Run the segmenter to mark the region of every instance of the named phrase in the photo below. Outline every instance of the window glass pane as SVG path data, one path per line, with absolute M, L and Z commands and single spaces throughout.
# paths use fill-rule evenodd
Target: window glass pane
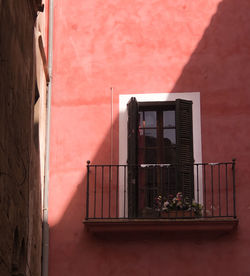
M 156 127 L 156 111 L 146 111 L 144 112 L 145 116 L 145 127 Z
M 143 112 L 139 112 L 139 126 L 142 127 L 143 127 Z
M 154 167 L 149 167 L 145 169 L 146 173 L 146 179 L 145 184 L 147 185 L 144 185 L 150 187 L 154 186 L 154 185 L 156 181 L 156 171 Z
M 144 156 L 144 153 L 142 151 L 143 148 L 145 148 L 145 134 L 144 136 L 145 129 L 139 129 L 138 142 L 138 148 L 139 152 L 138 150 L 139 157 L 142 156 Z
M 156 157 L 157 159 L 156 155 L 157 157 L 156 150 L 154 149 L 149 149 L 139 148 L 138 151 L 138 160 L 139 164 L 155 164 L 156 162 Z
M 175 111 L 173 110 L 169 110 L 167 111 L 163 111 L 163 127 L 175 127 Z
M 176 144 L 176 129 L 164 129 L 164 145 L 166 146 L 170 146 L 172 144 Z
M 143 130 L 145 131 L 145 146 L 148 147 L 156 146 L 156 140 L 157 136 L 156 129 L 147 129 Z
M 157 159 L 157 154 L 156 150 L 152 149 L 146 149 L 145 152 L 145 163 L 147 164 L 151 164 L 149 163 L 153 164 L 157 163 L 156 157 Z
M 141 148 L 139 148 L 138 151 L 138 163 L 141 164 L 145 163 L 145 150 Z
M 140 136 L 144 136 L 144 129 L 139 129 L 139 139 L 140 138 L 141 138 Z M 139 140 L 139 144 L 140 143 L 140 139 Z
M 164 151 L 164 163 L 171 164 L 177 163 L 176 162 L 176 150 L 172 148 L 165 148 Z
M 164 190 L 163 194 L 165 194 L 167 198 L 171 198 L 175 197 L 176 193 L 181 191 L 177 191 L 176 182 L 176 180 L 178 176 L 178 172 L 175 166 L 171 166 L 169 167 L 164 169 L 163 177 L 164 179 Z

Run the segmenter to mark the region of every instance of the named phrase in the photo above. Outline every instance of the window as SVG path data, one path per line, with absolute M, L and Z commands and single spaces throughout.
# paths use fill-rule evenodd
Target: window
M 161 194 L 172 196 L 179 192 L 183 192 L 184 196 L 191 199 L 194 195 L 193 188 L 193 145 L 192 122 L 192 102 L 187 100 L 179 99 L 175 101 L 159 102 L 137 102 L 136 98 L 132 97 L 128 104 L 128 163 L 129 167 L 128 172 L 128 209 L 130 217 L 142 216 L 146 208 L 152 209 L 155 197 Z
M 189 93 L 154 93 L 132 94 L 124 94 L 119 96 L 119 164 L 127 164 L 128 158 L 128 104 L 132 97 L 135 97 L 141 109 L 143 105 L 166 105 L 166 102 L 170 103 L 172 102 L 176 104 L 177 100 L 181 99 L 192 102 L 192 116 L 193 144 L 192 142 L 193 150 L 193 160 L 197 163 L 202 163 L 201 138 L 201 129 L 200 106 L 200 92 L 191 92 Z M 140 176 L 141 182 L 137 183 L 139 186 L 137 190 L 141 196 L 131 189 L 128 183 L 130 179 L 125 181 L 122 173 L 119 177 L 119 216 L 122 217 L 126 214 L 126 216 L 131 216 L 131 212 L 137 211 L 139 215 L 142 209 L 141 203 L 143 202 L 144 207 L 150 204 L 150 195 L 147 202 L 145 202 L 145 198 L 142 201 L 143 194 L 143 191 L 141 186 L 143 182 L 143 177 L 146 177 L 146 173 L 142 176 Z M 199 198 L 199 202 L 203 202 L 202 173 L 201 169 L 198 172 L 194 170 L 193 180 L 195 187 L 199 186 L 199 192 L 196 188 L 193 192 L 195 201 Z M 142 167 L 141 171 L 146 171 L 153 170 L 153 167 L 146 167 L 146 165 L 144 170 Z M 131 208 L 133 202 L 137 204 L 137 209 L 134 207 Z M 167 167 L 162 167 L 162 171 L 167 170 Z M 132 192 L 135 196 L 135 201 L 131 195 Z M 136 155 L 136 151 L 131 151 L 131 153 Z M 141 162 L 141 164 L 148 164 L 148 162 Z M 178 139 L 178 135 L 176 135 L 176 142 Z M 172 174 L 179 175 L 173 171 Z M 138 110 L 139 115 L 138 119 L 139 121 L 140 111 Z M 177 106 L 175 104 L 175 110 L 177 110 Z M 161 171 L 161 167 L 157 169 Z M 136 182 L 132 185 L 136 186 Z M 140 162 L 137 159 L 137 164 Z M 177 121 L 175 123 L 177 128 Z M 126 197 L 123 196 L 125 192 Z M 127 194 L 129 189 L 129 195 Z M 151 200 L 151 206 L 152 204 L 152 198 Z M 152 178 L 156 176 L 152 176 Z M 170 166 L 169 171 L 170 173 Z

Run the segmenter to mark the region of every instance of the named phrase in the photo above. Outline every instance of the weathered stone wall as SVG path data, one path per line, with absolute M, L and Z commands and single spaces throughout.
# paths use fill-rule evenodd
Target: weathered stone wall
M 40 163 L 37 128 L 34 122 L 35 91 L 36 83 L 34 28 L 39 1 L 27 0 L 0 0 L 0 135 L 0 240 L 0 276 L 19 275 L 40 275 L 41 265 L 41 198 Z

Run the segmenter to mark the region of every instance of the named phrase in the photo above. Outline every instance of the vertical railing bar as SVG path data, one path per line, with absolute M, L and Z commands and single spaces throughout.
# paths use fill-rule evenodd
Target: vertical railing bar
M 233 165 L 232 163 L 233 177 L 233 206 L 234 218 L 236 218 L 236 196 L 235 192 L 236 194 L 235 187 L 235 164 L 236 160 L 234 157 L 232 160 Z
M 94 219 L 96 216 L 96 178 L 97 168 L 95 165 L 94 169 L 95 167 L 95 180 L 94 195 Z
M 122 166 L 124 167 L 124 217 L 125 219 L 125 215 L 126 201 L 126 165 Z
M 170 178 L 169 169 L 172 167 L 168 166 L 167 167 L 167 179 L 168 183 L 167 188 L 168 192 L 167 193 L 167 201 L 171 200 L 170 199 Z M 168 211 L 168 216 L 169 218 L 170 214 Z
M 228 169 L 227 171 L 228 164 L 226 162 L 225 166 L 226 180 L 226 213 L 228 217 L 228 171 L 227 173 Z
M 168 166 L 166 167 L 167 171 L 167 199 L 169 202 L 170 191 L 170 187 L 169 189 L 170 186 L 170 182 L 169 184 L 170 180 L 169 173 L 169 167 L 171 166 Z
M 88 159 L 87 164 L 87 180 L 86 195 L 86 220 L 88 219 L 89 215 L 89 178 L 90 166 L 90 162 Z
M 143 175 L 144 182 L 142 186 L 142 188 L 143 194 L 142 199 L 144 206 L 147 206 L 147 191 L 146 187 L 147 188 L 145 183 L 145 179 L 147 179 L 149 174 L 148 170 L 150 169 L 148 168 L 140 168 L 140 172 L 142 176 Z
M 101 206 L 101 218 L 103 218 L 103 198 L 104 194 L 103 196 L 104 188 L 104 165 L 101 166 L 102 170 L 102 191 Z
M 204 192 L 204 215 L 206 218 L 206 210 L 207 212 L 206 207 L 206 164 L 204 164 L 203 169 L 203 178 Z
M 117 174 L 116 185 L 116 219 L 118 216 L 118 191 L 119 187 L 118 189 L 119 177 L 119 165 L 116 166 L 117 170 Z
M 110 213 L 111 201 L 110 203 L 111 199 L 111 173 L 112 173 L 111 169 L 111 165 L 109 165 L 109 208 L 108 206 L 109 210 L 109 213 L 108 211 L 109 215 L 109 219 L 110 217 Z
M 181 180 L 181 185 L 182 189 L 181 187 L 182 196 L 184 197 L 185 195 L 185 197 L 187 196 L 183 193 L 185 192 L 184 189 L 184 178 L 182 175 Z M 184 217 L 184 213 L 185 213 L 183 209 L 182 214 L 183 218 Z M 181 171 L 181 168 L 178 168 L 177 171 Z M 191 209 L 193 208 L 190 208 L 190 212 L 192 212 Z M 183 170 L 184 172 L 184 167 Z
M 219 216 L 221 216 L 221 196 L 220 192 L 221 194 L 220 187 L 220 164 L 218 164 L 218 195 L 219 199 L 218 197 L 219 203 Z
M 214 199 L 213 184 L 213 165 L 209 165 L 211 166 L 211 185 L 212 199 L 212 216 L 214 216 Z
M 160 167 L 160 176 L 161 186 L 163 203 L 164 205 L 164 194 L 165 192 L 164 187 L 163 172 L 164 167 Z M 157 194 L 153 196 L 155 197 L 153 198 L 156 198 L 158 193 L 158 189 L 157 191 Z M 160 215 L 160 212 L 159 213 Z
M 151 200 L 153 200 L 152 196 L 152 192 L 155 186 L 156 187 L 157 187 L 158 190 L 157 179 L 158 181 L 157 176 L 157 166 L 153 166 L 152 168 L 153 174 L 153 183 L 152 187 L 148 187 L 148 192 L 147 190 L 148 196 L 148 201 L 149 199 L 148 205 L 149 205 L 148 207 L 152 206 L 151 205 Z M 153 204 L 153 201 L 152 202 Z
M 189 185 L 191 185 L 188 188 L 190 192 L 190 217 L 192 217 L 192 204 L 193 198 L 195 191 L 195 187 L 192 187 L 193 183 L 191 181 Z M 187 166 L 188 171 L 191 171 L 191 169 L 194 174 L 194 165 L 192 164 L 185 164 L 185 166 Z M 184 173 L 184 169 L 183 167 L 183 171 Z M 184 211 L 182 212 L 184 213 Z M 182 215 L 184 216 L 184 214 Z M 190 166 L 192 167 L 189 167 Z
M 199 205 L 199 169 L 198 171 L 199 167 L 199 164 L 196 165 L 197 177 L 197 201 Z

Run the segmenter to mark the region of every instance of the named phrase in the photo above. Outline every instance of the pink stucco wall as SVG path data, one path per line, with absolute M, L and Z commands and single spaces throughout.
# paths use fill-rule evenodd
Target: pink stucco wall
M 173 0 L 132 0 L 122 1 L 78 0 L 64 1 L 54 0 L 55 4 L 53 81 L 49 207 L 50 242 L 49 276 L 111 275 L 250 275 L 249 255 L 250 241 L 250 203 L 248 193 L 248 179 L 250 171 L 248 164 L 249 153 L 250 121 L 250 56 L 250 29 L 249 18 L 250 2 L 246 0 L 203 0 L 197 1 Z M 179 235 L 141 238 L 137 237 L 103 238 L 96 238 L 86 233 L 82 222 L 85 210 L 86 159 L 99 164 L 110 163 L 111 95 L 110 86 L 114 87 L 114 161 L 118 160 L 118 94 L 141 93 L 180 92 L 201 92 L 201 102 L 203 162 L 230 161 L 233 157 L 237 158 L 237 211 L 240 222 L 236 232 L 216 237 L 209 235 L 183 237 Z

